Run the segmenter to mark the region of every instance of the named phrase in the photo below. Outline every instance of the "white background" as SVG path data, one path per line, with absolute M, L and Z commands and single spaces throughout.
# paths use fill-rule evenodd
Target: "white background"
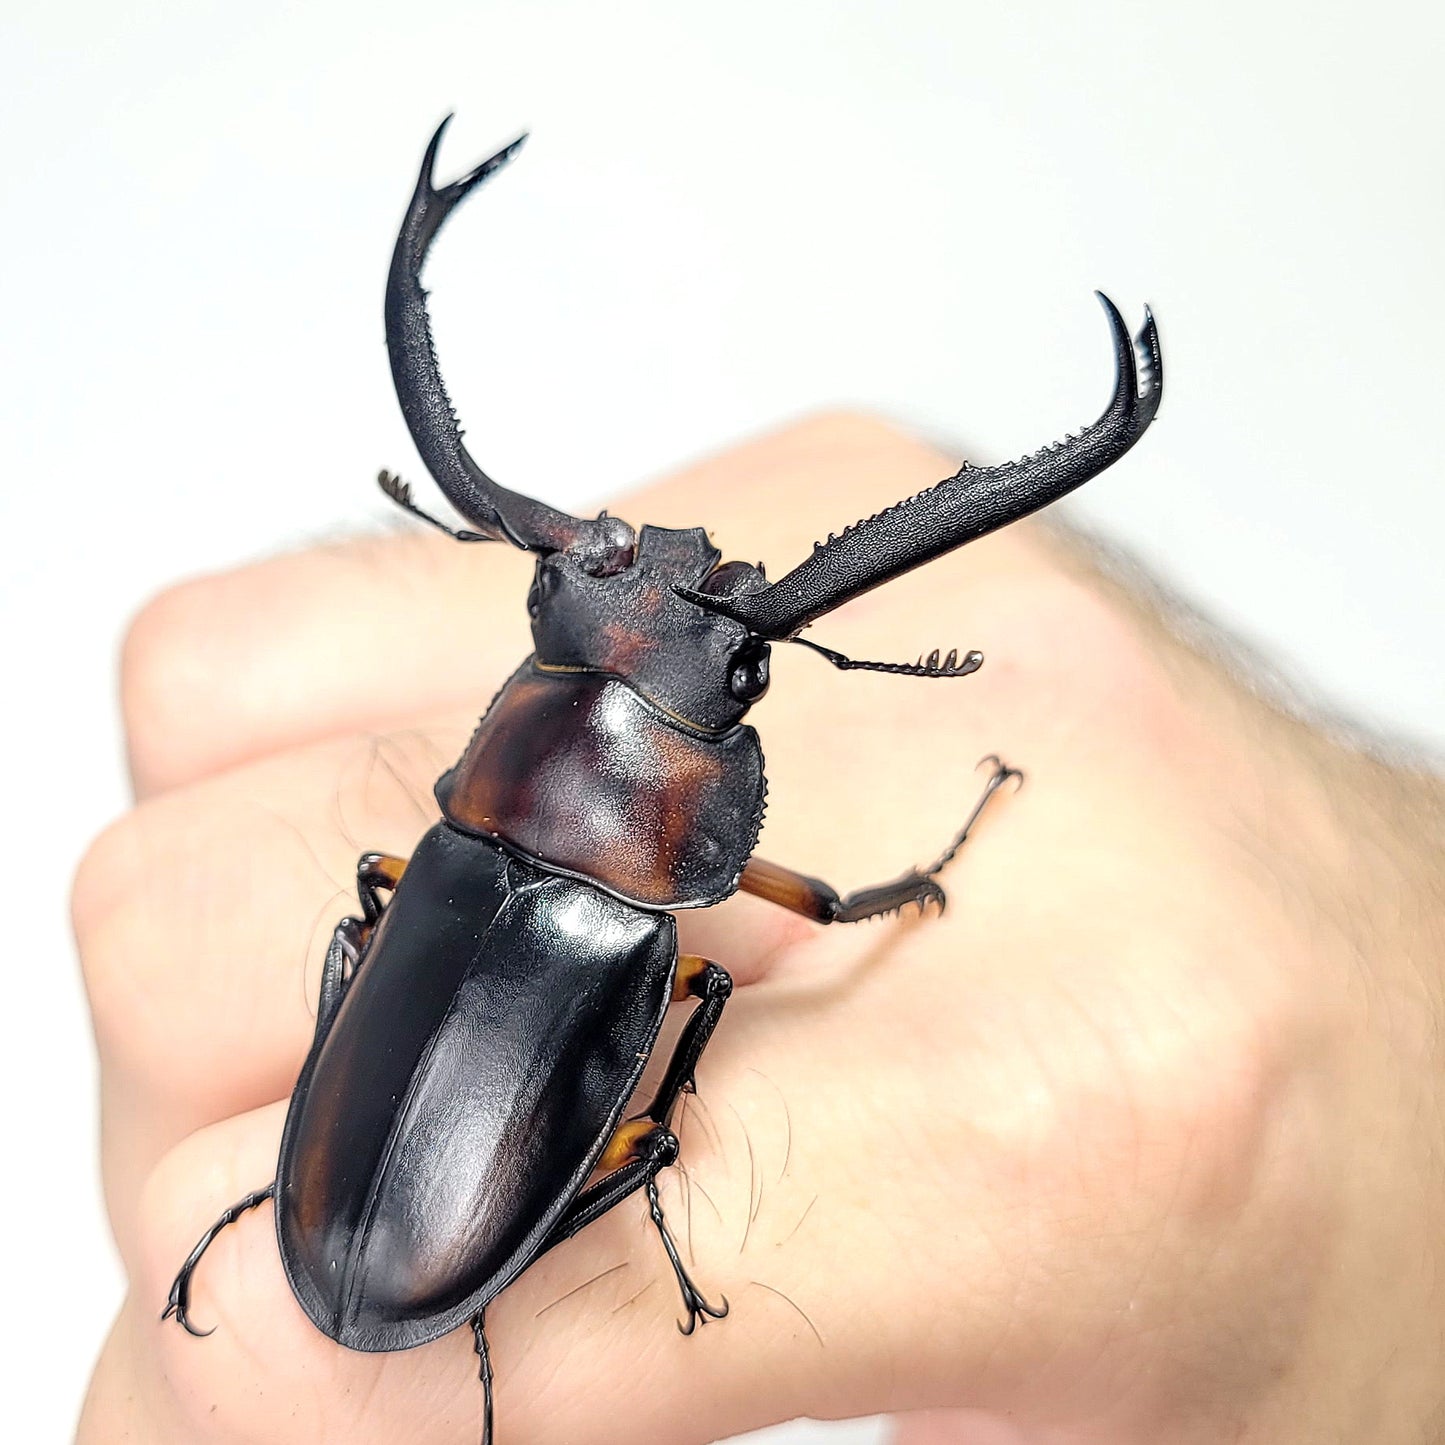
M 98 1201 L 91 1049 L 65 917 L 66 878 L 86 837 L 126 804 L 113 697 L 115 649 L 129 613 L 169 580 L 369 524 L 384 511 L 370 481 L 382 463 L 418 472 L 391 393 L 382 344 L 381 291 L 392 239 L 426 136 L 444 111 L 458 111 L 441 166 L 450 175 L 529 125 L 529 151 L 448 229 L 429 275 L 445 372 L 479 458 L 505 482 L 572 506 L 813 408 L 848 403 L 877 408 L 988 461 L 1027 450 L 1093 417 L 1109 385 L 1105 329 L 1089 290 L 1108 289 L 1132 317 L 1154 302 L 1169 364 L 1169 394 L 1148 443 L 1080 497 L 1079 512 L 1134 547 L 1186 592 L 1354 715 L 1437 746 L 1445 736 L 1439 439 L 1445 192 L 1439 5 L 1217 0 L 1213 3 L 497 3 L 279 3 L 11 3 L 0 18 L 0 308 L 3 465 L 5 964 L 4 1358 L 10 1439 L 67 1439 L 87 1371 L 120 1290 Z

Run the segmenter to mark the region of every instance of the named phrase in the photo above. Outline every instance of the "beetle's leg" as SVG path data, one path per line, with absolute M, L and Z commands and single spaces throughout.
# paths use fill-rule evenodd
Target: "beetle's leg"
M 484 1329 L 484 1309 L 471 1320 L 474 1342 L 474 1348 L 479 1360 L 479 1376 L 483 1390 L 483 1420 L 481 1445 L 491 1445 L 493 1437 L 493 1378 L 488 1347 Z
M 350 984 L 364 944 L 361 921 L 353 917 L 346 917 L 339 922 L 335 930 L 324 962 L 318 1003 L 314 1043 L 319 1043 L 328 1033 Z
M 730 1309 L 725 1298 L 717 1307 L 708 1302 L 689 1277 L 663 1215 L 655 1181 L 660 1170 L 677 1162 L 679 1143 L 672 1131 L 643 1117 L 621 1125 L 602 1156 L 602 1168 L 615 1159 L 623 1161 L 613 1171 L 580 1193 L 545 1241 L 541 1253 L 564 1241 L 640 1189 L 647 1191 L 651 1218 L 659 1233 L 678 1282 L 688 1316 L 686 1324 L 679 1323 L 679 1331 L 688 1336 L 702 1320 L 724 1318 Z
M 680 1002 L 692 998 L 700 1001 L 681 1033 L 663 1078 L 645 1116 L 659 1124 L 667 1124 L 680 1093 L 695 1088 L 694 1070 L 710 1038 L 733 988 L 731 976 L 719 965 L 699 956 L 683 954 L 679 959 L 674 979 L 673 1002 Z
M 364 912 L 364 926 L 368 936 L 379 920 L 385 906 L 378 890 L 394 892 L 407 866 L 407 860 L 397 856 L 378 853 L 366 853 L 358 859 L 356 881 L 358 895 Z
M 678 1248 L 664 1219 L 655 1175 L 647 1180 L 646 1187 L 651 1219 L 657 1229 L 682 1294 L 684 1307 L 688 1316 L 686 1324 L 678 1322 L 679 1332 L 685 1336 L 692 1334 L 699 1323 L 726 1317 L 730 1308 L 726 1297 L 721 1297 L 719 1305 L 712 1305 L 701 1293 L 691 1279 L 682 1263 Z
M 891 882 L 860 889 L 841 897 L 828 883 L 758 857 L 748 861 L 740 881 L 740 888 L 821 924 L 855 922 L 897 911 L 912 903 L 922 910 L 931 902 L 942 911 L 947 898 L 935 878 L 963 846 L 992 796 L 1008 779 L 1022 780 L 1023 774 L 994 757 L 984 759 L 994 765 L 994 771 L 964 824 L 942 854 L 925 870 L 912 869 Z
M 364 917 L 345 917 L 337 925 L 324 963 L 317 1015 L 316 1042 L 325 1037 L 354 976 L 364 951 L 386 906 L 380 891 L 394 892 L 407 865 L 407 860 L 391 855 L 369 853 L 361 856 L 357 864 L 356 886 Z
M 275 1181 L 263 1189 L 250 1193 L 226 1210 L 212 1226 L 204 1233 L 183 1264 L 171 1287 L 167 1305 L 160 1319 L 164 1320 L 173 1316 L 188 1333 L 198 1337 L 209 1335 L 213 1330 L 200 1330 L 194 1327 L 188 1316 L 191 1277 L 204 1253 L 223 1229 L 232 1224 L 244 1213 L 275 1196 Z
M 683 1029 L 655 1097 L 645 1113 L 619 1126 L 597 1163 L 604 1176 L 577 1196 L 542 1246 L 544 1251 L 562 1242 L 642 1188 L 647 1193 L 651 1218 L 659 1233 L 682 1294 L 688 1323 L 679 1325 L 680 1332 L 691 1335 L 700 1320 L 723 1318 L 728 1312 L 727 1300 L 713 1307 L 689 1278 L 663 1214 L 656 1184 L 657 1173 L 677 1161 L 679 1144 L 666 1122 L 681 1092 L 692 1086 L 693 1072 L 732 990 L 732 978 L 721 966 L 697 955 L 681 955 L 674 976 L 674 1002 L 694 998 L 700 1003 Z
M 598 1168 L 610 1172 L 577 1197 L 545 1247 L 566 1238 L 640 1188 L 647 1191 L 651 1218 L 659 1233 L 678 1282 L 689 1319 L 681 1332 L 691 1334 L 700 1320 L 724 1317 L 729 1309 L 726 1300 L 716 1307 L 706 1300 L 688 1276 L 663 1214 L 656 1184 L 656 1174 L 677 1160 L 678 1140 L 666 1125 L 680 1094 L 693 1086 L 693 1072 L 716 1026 L 733 986 L 731 976 L 719 965 L 698 955 L 681 955 L 674 976 L 674 1001 L 697 999 L 699 1003 L 680 1035 L 658 1090 L 646 1112 L 620 1126 L 599 1159 Z
M 646 1185 L 650 1177 L 676 1161 L 679 1143 L 671 1131 L 646 1120 L 632 1120 L 620 1126 L 607 1147 L 598 1167 L 605 1168 L 615 1160 L 623 1160 L 611 1172 L 582 1190 L 571 1203 L 545 1241 L 543 1252 L 566 1240 Z

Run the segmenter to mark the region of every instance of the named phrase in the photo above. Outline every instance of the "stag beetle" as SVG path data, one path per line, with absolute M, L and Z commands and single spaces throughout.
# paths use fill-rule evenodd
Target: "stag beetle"
M 1100 293 L 1112 338 L 1117 380 L 1098 422 L 1015 463 L 972 467 L 835 535 L 772 585 L 759 566 L 722 560 L 703 529 L 634 528 L 608 514 L 581 520 L 504 488 L 484 473 L 465 447 L 437 362 L 420 272 L 436 232 L 459 202 L 516 154 L 524 136 L 445 187 L 433 181 L 445 121 L 432 138 L 393 253 L 385 301 L 387 347 L 400 404 L 427 470 L 470 528 L 456 530 L 418 508 L 407 485 L 384 471 L 379 481 L 392 501 L 463 542 L 506 541 L 537 557 L 528 603 L 535 649 L 493 699 L 461 759 L 435 787 L 442 816 L 409 859 L 367 853 L 356 870 L 362 916 L 341 920 L 325 957 L 313 1043 L 292 1096 L 274 1182 L 227 1209 L 182 1265 L 164 1313 L 199 1335 L 189 1316 L 191 1274 L 214 1237 L 246 1211 L 272 1198 L 281 1259 L 297 1300 L 321 1332 L 353 1350 L 389 1351 L 418 1346 L 470 1322 L 484 1387 L 483 1441 L 491 1439 L 492 1389 L 483 1316 L 488 1303 L 544 1253 L 637 1191 L 643 1191 L 687 1310 L 683 1332 L 727 1312 L 692 1284 L 663 1215 L 656 1176 L 679 1157 L 669 1122 L 728 1001 L 732 979 L 718 963 L 678 952 L 673 911 L 715 905 L 741 888 L 825 925 L 945 902 L 937 878 L 1011 769 L 999 762 L 963 827 L 935 864 L 842 897 L 826 883 L 753 856 L 766 789 L 757 734 L 741 720 L 768 687 L 770 645 L 801 642 L 837 666 L 933 678 L 966 677 L 983 662 L 978 651 L 899 664 L 857 661 L 798 634 L 856 595 L 1055 501 L 1120 458 L 1150 426 L 1162 394 L 1162 360 L 1152 315 L 1133 342 L 1116 307 Z M 648 1107 L 623 1119 L 670 1002 L 696 1002 Z

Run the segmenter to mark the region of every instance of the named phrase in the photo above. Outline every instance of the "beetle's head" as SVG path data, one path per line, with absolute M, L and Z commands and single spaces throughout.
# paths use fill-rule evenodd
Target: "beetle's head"
M 418 449 L 442 491 L 474 530 L 452 533 L 466 541 L 505 541 L 535 553 L 539 560 L 529 604 L 540 665 L 615 673 L 675 716 L 703 729 L 719 730 L 734 724 L 767 688 L 770 641 L 810 646 L 837 666 L 927 677 L 961 677 L 977 670 L 982 654 L 934 653 L 916 664 L 858 662 L 798 635 L 813 622 L 864 592 L 1057 500 L 1112 464 L 1137 442 L 1158 412 L 1163 381 L 1159 336 L 1151 314 L 1133 340 L 1117 308 L 1101 294 L 1114 352 L 1115 386 L 1106 409 L 1091 426 L 1019 460 L 979 469 L 965 464 L 955 475 L 831 536 L 778 582 L 768 585 L 759 566 L 723 564 L 703 531 L 644 528 L 639 536 L 617 518 L 580 519 L 502 486 L 482 470 L 467 449 L 439 372 L 420 274 L 433 237 L 457 204 L 516 154 L 520 139 L 446 186 L 436 186 L 432 171 L 444 124 L 431 141 L 394 250 L 386 297 L 387 342 L 399 400 Z M 383 473 L 382 484 L 392 498 L 420 516 L 406 485 Z
M 591 574 L 566 550 L 540 556 L 528 601 L 537 661 L 541 667 L 606 672 L 623 678 L 668 712 L 701 729 L 719 730 L 735 724 L 768 687 L 769 644 L 740 621 L 685 600 L 678 588 L 713 597 L 740 598 L 767 585 L 761 568 L 744 563 L 720 563 L 720 555 L 701 528 L 674 530 L 645 526 L 640 531 L 632 565 L 606 575 Z

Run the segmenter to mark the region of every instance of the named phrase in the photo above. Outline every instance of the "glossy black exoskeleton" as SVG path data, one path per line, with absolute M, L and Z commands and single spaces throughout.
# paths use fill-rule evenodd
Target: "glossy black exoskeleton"
M 767 688 L 770 644 L 804 642 L 836 665 L 935 678 L 967 676 L 983 661 L 977 652 L 905 664 L 858 662 L 797 635 L 816 619 L 870 588 L 1056 500 L 1122 456 L 1152 422 L 1163 390 L 1159 339 L 1151 316 L 1133 343 L 1115 307 L 1102 295 L 1116 362 L 1115 390 L 1102 417 L 1077 435 L 1013 464 L 962 470 L 934 487 L 844 530 L 771 586 L 758 567 L 722 560 L 702 529 L 633 528 L 618 518 L 577 519 L 499 486 L 469 456 L 439 373 L 419 274 L 433 236 L 456 204 L 517 151 L 519 140 L 447 187 L 433 185 L 441 129 L 432 140 L 394 252 L 386 296 L 387 339 L 398 396 L 420 454 L 442 491 L 471 527 L 457 532 L 420 511 L 406 486 L 383 472 L 381 485 L 397 503 L 463 541 L 507 541 L 537 556 L 528 605 L 536 648 L 493 700 L 462 758 L 436 785 L 441 817 L 408 860 L 367 854 L 357 869 L 362 915 L 339 924 L 325 962 L 314 1042 L 292 1096 L 275 1182 L 227 1210 L 184 1262 L 166 1311 L 188 1329 L 191 1273 L 214 1236 L 246 1210 L 274 1197 L 280 1254 L 296 1297 L 320 1331 L 353 1350 L 398 1351 L 471 1323 L 486 1385 L 484 1435 L 490 1436 L 491 1389 L 482 1319 L 487 1304 L 541 1254 L 641 1189 L 685 1298 L 686 1329 L 727 1309 L 707 1303 L 687 1276 L 663 1217 L 655 1179 L 679 1154 L 669 1123 L 732 989 L 719 964 L 677 952 L 674 911 L 713 905 L 742 888 L 821 923 L 854 921 L 944 899 L 936 879 L 995 790 L 1016 772 L 999 763 L 963 828 L 934 865 L 841 898 L 828 884 L 754 857 L 765 788 L 758 736 L 741 719 Z M 624 1119 L 670 1002 L 696 1000 L 651 1103 Z

